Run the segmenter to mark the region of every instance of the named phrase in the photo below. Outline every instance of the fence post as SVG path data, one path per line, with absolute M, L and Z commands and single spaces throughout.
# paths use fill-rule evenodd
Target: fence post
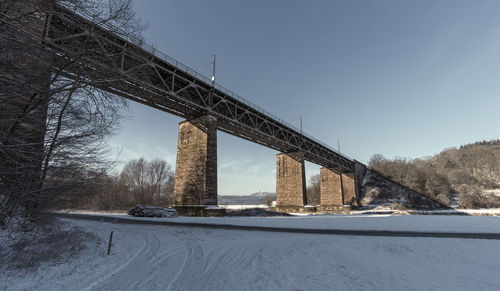
M 107 255 L 111 255 L 110 254 L 111 247 L 112 245 L 113 231 L 111 231 L 109 240 L 108 245 Z

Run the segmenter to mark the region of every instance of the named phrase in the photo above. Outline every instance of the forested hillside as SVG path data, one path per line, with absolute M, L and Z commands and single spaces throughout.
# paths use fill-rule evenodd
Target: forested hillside
M 388 159 L 379 154 L 374 155 L 369 162 L 370 167 L 379 171 L 391 179 L 417 191 L 428 195 L 448 205 L 453 204 L 454 200 L 462 207 L 470 208 L 481 207 L 500 207 L 500 197 L 496 192 L 500 193 L 500 176 L 500 140 L 492 140 L 473 143 L 456 148 L 446 149 L 434 156 L 411 160 L 403 158 Z

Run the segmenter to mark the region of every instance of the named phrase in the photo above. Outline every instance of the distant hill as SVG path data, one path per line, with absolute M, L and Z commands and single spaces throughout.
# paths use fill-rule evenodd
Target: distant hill
M 219 195 L 218 198 L 218 203 L 222 205 L 258 205 L 262 204 L 261 199 L 266 196 L 271 196 L 275 199 L 276 195 L 275 193 L 265 192 L 258 192 L 253 194 L 245 195 Z
M 433 156 L 417 159 L 406 159 L 402 158 L 388 159 L 378 154 L 373 156 L 370 161 L 369 166 L 385 175 L 389 178 L 418 192 L 424 193 L 448 205 L 470 208 L 483 207 L 500 207 L 500 140 L 478 142 L 447 149 Z
M 261 198 L 263 197 L 270 196 L 274 196 L 275 198 L 276 194 L 277 193 L 267 192 L 258 192 L 254 193 L 247 196 L 259 197 Z

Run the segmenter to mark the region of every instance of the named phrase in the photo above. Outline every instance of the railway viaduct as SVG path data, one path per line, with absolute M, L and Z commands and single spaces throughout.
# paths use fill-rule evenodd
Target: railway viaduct
M 318 208 L 325 211 L 344 210 L 359 204 L 360 189 L 366 170 L 365 165 L 343 155 L 227 89 L 217 84 L 177 61 L 110 25 L 99 25 L 85 12 L 55 4 L 38 15 L 23 27 L 14 28 L 27 35 L 25 39 L 33 45 L 28 51 L 21 51 L 28 59 L 25 65 L 19 69 L 28 69 L 36 71 L 30 85 L 8 91 L 4 85 L 1 91 L 2 98 L 12 97 L 12 90 L 25 95 L 23 101 L 10 106 L 27 106 L 36 101 L 29 97 L 32 91 L 48 87 L 46 83 L 52 73 L 50 63 L 65 61 L 67 65 L 61 73 L 66 77 L 96 80 L 100 89 L 184 118 L 179 127 L 174 197 L 174 206 L 182 215 L 210 215 L 217 214 L 217 196 L 217 129 L 278 151 L 276 158 L 276 207 L 278 211 L 288 211 L 303 212 L 307 201 L 304 160 L 321 165 L 321 204 Z M 40 111 L 30 128 L 36 128 L 43 124 L 46 113 L 46 105 Z M 30 0 L 26 3 L 38 3 Z M 39 133 L 38 139 L 43 138 Z

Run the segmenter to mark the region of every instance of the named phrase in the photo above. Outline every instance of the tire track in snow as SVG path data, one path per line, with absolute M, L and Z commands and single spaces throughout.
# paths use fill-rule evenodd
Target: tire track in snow
M 203 272 L 201 262 L 203 258 L 203 251 L 199 243 L 192 239 L 184 237 L 180 239 L 186 244 L 185 255 L 185 259 L 183 264 L 180 270 L 176 276 L 167 288 L 168 291 L 173 290 L 200 290 L 195 288 L 198 281 L 197 279 L 192 277 Z
M 131 264 L 134 260 L 136 260 L 139 255 L 140 254 L 144 252 L 144 250 L 148 248 L 147 241 L 143 239 L 143 243 L 141 249 L 137 252 L 127 261 L 115 271 L 108 274 L 102 277 L 92 284 L 86 288 L 82 289 L 83 290 L 92 290 L 96 288 L 96 286 L 100 284 L 105 281 L 110 280 L 108 279 L 121 271 Z
M 143 234 L 145 246 L 134 255 L 135 256 L 115 272 L 107 276 L 105 280 L 102 280 L 90 287 L 91 290 L 120 290 L 133 289 L 144 290 L 153 288 L 154 289 L 158 288 L 167 284 L 166 282 L 158 282 L 158 279 L 164 280 L 166 269 L 159 266 L 171 257 L 179 253 L 179 249 L 175 249 L 171 251 L 158 254 L 161 249 L 161 241 L 154 233 L 148 232 Z
M 145 234 L 147 247 L 142 249 L 142 250 L 133 261 L 129 262 L 126 267 L 119 272 L 114 274 L 105 282 L 101 284 L 97 289 L 100 290 L 123 290 L 132 286 L 137 286 L 141 281 L 136 280 L 146 275 L 150 268 L 144 268 L 154 259 L 154 255 L 158 252 L 160 245 L 159 239 L 153 234 Z
M 221 261 L 225 259 L 228 253 L 236 247 L 235 245 L 223 244 L 213 249 L 205 254 L 201 245 L 191 236 L 184 234 L 179 238 L 186 244 L 184 263 L 177 275 L 169 285 L 167 290 L 205 290 L 208 284 L 213 277 L 214 272 L 221 266 Z

